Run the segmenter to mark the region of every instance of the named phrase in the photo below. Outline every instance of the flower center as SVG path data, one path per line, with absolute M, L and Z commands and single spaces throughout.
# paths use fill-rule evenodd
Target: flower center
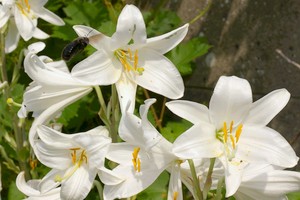
M 128 50 L 118 49 L 114 53 L 123 66 L 125 71 L 129 72 L 132 71 L 136 73 L 138 75 L 142 75 L 144 68 L 138 66 L 138 50 L 135 50 L 134 53 L 128 47 Z
M 22 13 L 23 15 L 30 16 L 30 10 L 31 12 L 30 6 L 28 0 L 19 0 L 16 4 L 18 8 Z
M 241 134 L 243 125 L 241 124 L 238 125 L 236 129 L 235 127 L 235 131 L 234 130 L 233 125 L 234 127 L 234 123 L 232 120 L 228 129 L 228 127 L 226 122 L 223 123 L 223 127 L 221 130 L 217 131 L 216 136 L 224 145 L 225 149 L 225 152 L 230 162 L 235 156 L 236 148 Z M 235 133 L 234 135 L 234 131 Z
M 78 147 L 79 148 L 73 148 L 69 149 L 71 152 L 71 159 L 74 166 L 71 170 L 62 177 L 59 175 L 56 176 L 55 179 L 56 182 L 60 182 L 71 177 L 82 164 L 85 163 L 87 164 L 88 160 L 85 150 Z
M 136 172 L 140 172 L 141 168 L 141 161 L 139 157 L 138 156 L 140 149 L 141 148 L 138 147 L 134 148 L 134 150 L 132 154 L 132 161 L 134 169 Z

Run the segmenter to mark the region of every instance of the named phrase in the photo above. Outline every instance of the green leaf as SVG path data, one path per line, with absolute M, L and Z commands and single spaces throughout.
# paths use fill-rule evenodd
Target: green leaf
M 171 121 L 167 122 L 166 126 L 164 127 L 163 128 L 161 132 L 162 134 L 168 141 L 173 142 L 174 142 L 177 137 L 192 126 L 192 125 L 193 124 L 188 121 L 183 119 L 177 122 Z
M 78 113 L 80 112 L 78 112 L 80 105 L 81 101 L 76 101 L 76 102 L 70 105 L 64 109 L 58 121 L 59 122 L 63 124 L 64 126 L 68 126 L 69 125 L 69 121 L 73 118 L 78 117 Z
M 180 19 L 175 12 L 168 10 L 155 10 L 150 14 L 147 12 L 144 13 L 145 23 L 146 23 L 147 33 L 148 37 L 151 37 L 160 35 L 168 32 L 176 28 L 180 25 L 181 21 Z
M 288 199 L 291 200 L 300 200 L 300 192 L 293 192 L 295 193 L 291 193 L 287 194 Z
M 18 189 L 15 183 L 13 182 L 12 182 L 9 187 L 8 196 L 8 200 L 20 200 L 25 198 L 25 197 Z
M 162 200 L 167 199 L 167 188 L 166 190 L 169 180 L 169 175 L 165 170 L 155 181 L 152 185 L 150 185 L 147 189 L 143 191 L 139 194 L 137 195 L 137 199 L 150 200 Z
M 53 28 L 53 32 L 51 36 L 54 38 L 58 38 L 66 41 L 71 41 L 77 38 L 78 37 L 74 30 L 73 29 L 71 25 L 67 24 L 64 26 L 54 26 Z
M 189 41 L 188 42 L 179 44 L 179 45 L 166 55 L 174 64 L 178 69 L 182 76 L 191 74 L 193 70 L 192 67 L 192 62 L 197 58 L 207 53 L 207 52 L 211 46 L 207 44 L 203 38 L 197 37 L 199 38 L 194 38 Z

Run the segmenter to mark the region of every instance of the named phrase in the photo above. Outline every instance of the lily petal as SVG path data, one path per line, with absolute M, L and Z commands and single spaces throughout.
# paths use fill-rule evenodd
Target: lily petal
M 111 138 L 101 135 L 80 134 L 78 134 L 73 137 L 74 141 L 80 145 L 80 146 L 85 147 L 85 149 L 89 154 L 89 160 L 94 162 L 89 162 L 89 168 L 99 168 L 100 166 L 104 166 L 104 159 L 109 147 L 109 145 L 111 142 Z
M 250 112 L 244 123 L 248 125 L 252 124 L 256 126 L 266 126 L 287 104 L 290 98 L 290 93 L 285 89 L 280 89 L 272 92 L 257 101 L 253 103 L 251 108 L 249 112 Z
M 181 176 L 180 169 L 180 165 L 176 164 L 174 165 L 172 165 L 171 173 L 168 190 L 168 200 L 172 200 L 176 199 L 177 200 L 181 200 L 183 199 L 182 188 Z
M 109 57 L 108 57 L 104 51 L 97 51 L 87 58 L 75 65 L 72 70 L 71 73 L 74 78 L 77 78 L 77 80 L 83 83 L 91 85 L 109 85 L 117 82 L 119 79 L 121 75 L 122 70 L 121 69 L 122 67 L 120 63 Z
M 90 88 L 91 89 L 87 90 L 84 91 L 69 97 L 51 106 L 44 111 L 36 118 L 35 119 L 30 129 L 29 134 L 29 141 L 34 150 L 35 146 L 35 144 L 37 137 L 36 130 L 39 125 L 47 123 L 50 120 L 57 115 L 57 113 L 61 111 L 64 108 L 77 100 L 82 97 L 89 93 L 92 89 Z
M 40 194 L 40 190 L 39 192 L 38 190 L 34 188 L 29 185 L 28 184 L 25 179 L 25 172 L 23 171 L 19 173 L 16 180 L 16 184 L 19 190 L 27 196 L 37 196 Z
M 242 157 L 250 161 L 256 161 L 265 162 L 287 168 L 294 167 L 297 163 L 299 159 L 296 155 L 295 152 L 288 142 L 279 133 L 272 129 L 267 127 L 260 127 L 262 128 L 244 126 L 238 145 L 239 150 L 238 154 Z
M 11 19 L 9 21 L 9 25 L 8 32 L 5 38 L 5 52 L 8 53 L 12 52 L 13 51 L 17 48 L 20 37 L 20 35 L 18 31 L 17 27 L 15 23 L 15 20 Z
M 53 146 L 45 144 L 45 143 L 39 141 L 35 143 L 35 153 L 40 162 L 47 166 L 51 168 L 60 169 L 58 170 L 63 170 L 67 168 L 72 165 L 71 153 L 71 149 L 70 151 L 67 151 L 67 147 L 66 149 L 57 149 L 53 148 Z
M 49 35 L 37 27 L 34 29 L 33 36 L 35 38 L 40 39 L 44 39 L 49 38 Z
M 182 97 L 184 92 L 184 87 L 183 80 L 180 74 L 174 64 L 164 56 L 152 50 L 148 49 L 144 49 L 139 52 L 140 57 L 139 62 L 141 62 L 144 70 L 142 75 L 137 75 L 135 81 L 137 84 L 149 90 L 167 97 L 172 99 L 176 99 Z
M 76 170 L 72 176 L 65 181 L 63 183 L 61 187 L 61 198 L 64 199 L 83 199 L 87 196 L 91 189 L 94 180 L 97 174 L 97 170 L 88 168 L 87 167 L 86 165 L 83 165 Z M 65 173 L 69 173 L 68 171 Z M 72 170 L 71 168 L 70 171 Z
M 19 9 L 14 9 L 14 15 L 17 27 L 20 34 L 22 38 L 26 41 L 27 41 L 32 38 L 35 28 L 36 27 L 31 19 L 27 16 L 21 13 Z
M 106 185 L 115 185 L 119 184 L 123 181 L 125 180 L 121 178 L 111 170 L 107 169 L 103 167 L 99 170 L 98 175 L 102 183 L 104 183 Z
M 122 178 L 126 180 L 117 185 L 105 185 L 103 194 L 105 199 L 109 200 L 119 198 L 127 198 L 136 194 L 137 194 L 148 187 L 149 186 L 154 182 L 164 169 L 158 169 L 153 165 L 151 163 L 145 164 L 145 168 L 142 173 L 136 173 L 133 168 L 133 166 L 124 166 L 120 165 L 112 170 Z
M 207 107 L 201 104 L 195 102 L 183 100 L 176 100 L 174 101 L 173 101 L 166 103 L 166 106 L 175 114 L 193 123 L 194 124 L 198 124 L 196 123 L 203 122 L 210 123 L 209 115 L 209 111 Z
M 135 98 L 136 94 L 137 84 L 133 82 L 123 73 L 122 73 L 120 78 L 116 84 L 116 87 L 119 99 L 121 109 L 121 113 L 128 112 L 133 113 L 135 106 Z M 127 107 L 128 101 L 130 104 L 128 108 Z
M 126 5 L 120 14 L 118 19 L 116 31 L 111 38 L 112 39 L 111 44 L 111 50 L 115 50 L 120 47 L 126 46 L 130 41 L 131 39 L 133 40 L 135 45 L 141 45 L 146 43 L 146 29 L 142 14 L 141 13 L 137 7 L 133 5 Z
M 198 123 L 183 133 L 177 138 L 173 144 L 173 153 L 177 156 L 184 159 L 190 159 L 197 158 L 195 159 L 204 158 L 209 158 L 218 157 L 222 153 L 220 141 L 216 138 L 215 133 L 215 129 L 212 125 L 203 123 Z
M 239 124 L 244 118 L 248 112 L 252 103 L 252 93 L 251 88 L 249 82 L 244 79 L 239 78 L 234 76 L 228 77 L 223 76 L 219 78 L 219 79 L 216 85 L 212 96 L 209 105 L 209 109 L 211 113 L 211 118 L 214 122 L 217 129 L 223 128 L 223 123 L 225 122 L 228 124 L 230 124 L 232 120 L 235 124 Z
M 38 8 L 40 9 L 34 9 L 34 13 L 40 18 L 41 18 L 46 21 L 50 23 L 58 26 L 62 26 L 65 25 L 64 21 L 62 19 L 52 12 L 48 10 L 43 7 Z
M 0 28 L 1 28 L 7 23 L 10 16 L 10 10 L 8 6 L 6 6 L 0 5 Z
M 24 61 L 25 71 L 29 76 L 31 79 L 37 82 L 41 85 L 45 85 L 52 86 L 50 85 L 56 86 L 58 85 L 63 86 L 61 85 L 68 86 L 81 86 L 85 85 L 81 83 L 74 79 L 71 75 L 71 74 L 61 71 L 56 68 L 52 68 L 41 61 L 39 57 L 32 53 L 31 53 L 26 56 Z
M 189 24 L 186 24 L 170 32 L 160 36 L 154 37 L 147 39 L 147 43 L 146 47 L 154 50 L 162 54 L 164 54 L 166 53 L 175 47 L 183 40 L 186 35 L 188 31 Z
M 235 196 L 237 200 L 242 200 L 242 195 L 249 197 L 251 197 L 246 199 L 264 199 L 268 200 L 279 199 L 286 199 L 286 194 L 291 192 L 300 191 L 300 173 L 298 172 L 278 170 L 272 170 L 267 172 L 259 174 L 252 179 L 244 182 L 243 181 L 241 185 Z

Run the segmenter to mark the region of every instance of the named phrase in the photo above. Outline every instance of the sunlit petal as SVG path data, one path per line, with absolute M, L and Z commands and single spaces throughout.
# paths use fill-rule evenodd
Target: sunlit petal
M 254 124 L 260 126 L 266 126 L 287 104 L 290 98 L 290 93 L 285 89 L 280 89 L 272 92 L 257 101 L 253 103 L 249 112 L 249 116 L 246 119 L 244 123 L 250 124 Z
M 203 122 L 210 123 L 209 115 L 209 111 L 207 107 L 201 104 L 195 102 L 183 100 L 176 100 L 166 103 L 166 105 L 172 112 L 181 117 L 193 123 L 194 124 L 198 124 L 196 123 Z
M 125 46 L 129 43 L 131 39 L 133 40 L 135 45 L 145 44 L 146 42 L 146 29 L 142 14 L 141 13 L 138 8 L 132 5 L 126 5 L 120 14 L 118 20 L 116 31 L 113 35 L 111 39 L 112 39 L 111 44 L 111 49 L 114 50 L 121 47 Z
M 174 66 L 172 62 L 162 55 L 156 52 L 149 49 L 145 49 L 139 53 L 141 63 L 144 70 L 142 75 L 136 76 L 135 80 L 137 84 L 149 90 L 167 97 L 172 99 L 176 99 L 182 97 L 184 92 L 184 86 L 182 78 L 176 67 Z
M 78 79 L 80 82 L 92 85 L 107 85 L 115 83 L 120 79 L 121 73 L 121 67 L 119 63 L 117 64 L 109 57 L 104 53 L 106 52 L 98 51 L 93 54 L 84 60 L 74 66 L 71 72 L 72 76 Z
M 166 53 L 175 47 L 183 40 L 186 35 L 188 31 L 189 24 L 186 24 L 170 32 L 160 36 L 154 37 L 147 39 L 147 48 L 150 48 L 162 54 L 164 54 Z
M 216 85 L 212 96 L 209 105 L 209 109 L 211 113 L 211 118 L 215 124 L 218 129 L 222 128 L 225 121 L 228 125 L 233 121 L 237 124 L 241 122 L 245 117 L 250 108 L 252 101 L 252 93 L 250 85 L 246 80 L 234 76 L 230 77 L 221 76 Z

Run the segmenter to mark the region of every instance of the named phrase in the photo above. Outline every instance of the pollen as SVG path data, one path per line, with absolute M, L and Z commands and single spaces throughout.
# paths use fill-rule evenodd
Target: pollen
M 138 156 L 140 149 L 141 148 L 137 147 L 135 148 L 134 149 L 134 150 L 132 154 L 132 161 L 134 169 L 136 172 L 140 172 L 141 170 L 141 161 L 139 157 L 138 159 Z
M 79 159 L 77 159 L 77 155 L 80 153 L 76 152 L 81 150 L 81 148 L 77 147 L 79 148 L 73 148 L 69 149 L 73 152 L 71 152 L 71 158 L 73 164 L 75 164 L 73 165 L 78 164 L 79 168 L 84 161 L 87 164 L 88 159 L 87 158 L 85 150 L 82 150 L 79 156 Z
M 227 144 L 228 138 L 229 136 L 230 142 L 232 149 L 235 149 L 240 137 L 241 133 L 242 133 L 242 129 L 243 125 L 241 124 L 240 123 L 236 129 L 235 134 L 236 135 L 233 135 L 234 127 L 234 121 L 231 121 L 229 128 L 228 130 L 227 125 L 226 121 L 225 123 L 224 121 L 222 130 L 223 134 L 223 142 L 226 146 Z
M 138 66 L 139 61 L 138 50 L 135 50 L 133 54 L 133 51 L 129 48 L 126 50 L 120 49 L 116 50 L 114 54 L 120 62 L 121 63 L 123 67 L 126 72 L 131 72 L 129 71 L 135 72 L 136 75 L 142 75 L 144 71 L 144 68 Z
M 71 159 L 73 165 L 75 165 L 71 167 L 63 177 L 59 175 L 56 175 L 54 179 L 57 182 L 62 182 L 62 181 L 67 179 L 71 177 L 76 171 L 76 170 L 80 168 L 83 163 L 86 163 L 87 165 L 88 159 L 88 158 L 85 150 L 80 148 L 81 147 L 74 147 L 76 148 L 72 148 L 68 149 L 71 151 Z
M 173 193 L 173 200 L 177 200 L 178 194 L 177 190 L 176 192 Z
M 28 1 L 29 0 L 21 0 L 16 3 L 16 4 L 18 8 L 22 13 L 24 15 L 29 16 L 31 9 L 30 5 Z

